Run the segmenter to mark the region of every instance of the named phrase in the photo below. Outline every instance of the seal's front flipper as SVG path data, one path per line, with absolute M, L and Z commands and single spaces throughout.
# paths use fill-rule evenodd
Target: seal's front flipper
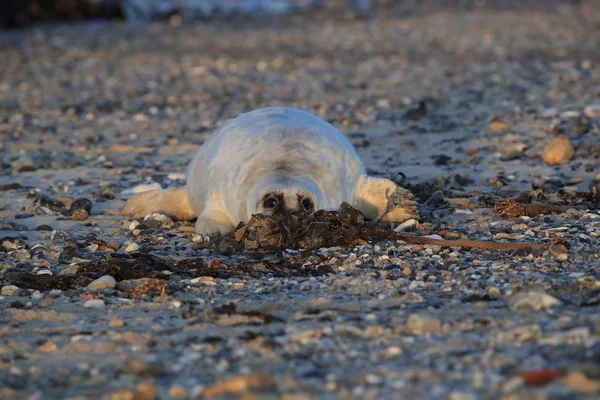
M 191 220 L 197 217 L 190 205 L 186 188 L 181 186 L 180 188 L 172 188 L 161 190 L 154 190 L 140 193 L 128 200 L 122 210 L 122 214 L 134 218 L 142 218 L 151 213 L 161 213 L 180 220 Z
M 212 237 L 228 233 L 234 230 L 235 227 L 229 217 L 220 210 L 211 208 L 206 208 L 198 217 L 198 219 L 195 225 L 195 229 L 196 233 L 204 235 L 212 238 Z
M 380 217 L 383 222 L 395 222 L 400 223 L 412 218 L 418 218 L 418 212 L 416 208 L 416 203 L 412 200 L 412 196 L 408 190 L 400 187 L 390 180 L 383 178 L 379 178 L 364 176 L 359 179 L 355 189 L 354 200 L 354 207 L 363 213 L 366 219 L 374 219 Z

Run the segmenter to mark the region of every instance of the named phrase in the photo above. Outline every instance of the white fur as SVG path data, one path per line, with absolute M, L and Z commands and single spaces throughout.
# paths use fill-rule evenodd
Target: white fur
M 350 142 L 334 127 L 316 116 L 300 110 L 283 107 L 272 107 L 249 112 L 229 121 L 220 129 L 199 149 L 188 170 L 186 190 L 188 199 L 179 200 L 174 195 L 170 197 L 170 202 L 178 203 L 160 207 L 173 214 L 198 216 L 196 231 L 203 234 L 222 233 L 230 231 L 240 222 L 247 222 L 251 215 L 263 211 L 260 200 L 264 194 L 278 189 L 285 197 L 286 203 L 299 193 L 312 198 L 317 209 L 334 210 L 344 201 L 354 205 L 364 213 L 367 218 L 374 218 L 384 211 L 388 197 L 398 186 L 386 179 L 366 177 L 364 165 Z M 157 204 L 148 204 L 147 200 L 156 198 L 142 193 L 129 201 L 122 213 L 137 217 L 157 208 Z M 415 216 L 414 210 L 402 209 L 383 220 L 400 222 Z M 181 209 L 173 210 L 182 202 Z M 163 202 L 170 196 L 164 195 Z

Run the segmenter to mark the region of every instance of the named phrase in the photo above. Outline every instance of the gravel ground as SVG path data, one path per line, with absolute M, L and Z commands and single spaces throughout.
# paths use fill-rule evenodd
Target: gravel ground
M 598 398 L 600 391 L 600 221 L 598 193 L 600 161 L 600 9 L 591 2 L 530 2 L 513 10 L 493 2 L 464 10 L 449 0 L 438 6 L 396 7 L 360 18 L 323 12 L 309 18 L 131 26 L 120 23 L 93 22 L 71 25 L 41 25 L 0 35 L 0 398 L 87 398 L 131 399 L 212 397 L 306 399 L 310 398 L 537 399 Z M 233 252 L 230 248 L 199 243 L 190 223 L 157 217 L 135 222 L 118 215 L 124 201 L 138 185 L 183 185 L 186 164 L 213 129 L 239 113 L 270 105 L 287 105 L 311 111 L 338 126 L 353 141 L 372 174 L 402 180 L 417 196 L 422 217 L 414 233 L 483 240 L 545 242 L 564 239 L 550 250 L 531 253 L 412 245 L 389 241 L 360 241 L 354 246 L 305 251 Z M 567 205 L 568 211 L 551 215 L 512 217 L 492 213 L 492 201 L 522 194 L 521 200 Z M 563 137 L 544 159 L 563 162 L 550 166 L 541 159 L 542 149 L 558 135 Z

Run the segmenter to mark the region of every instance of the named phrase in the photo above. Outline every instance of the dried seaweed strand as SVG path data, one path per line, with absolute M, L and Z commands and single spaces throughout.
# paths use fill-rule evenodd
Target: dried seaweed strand
M 360 236 L 365 238 L 391 240 L 400 240 L 410 244 L 435 245 L 443 247 L 460 247 L 479 248 L 505 250 L 540 250 L 545 248 L 546 244 L 541 244 L 526 242 L 517 242 L 505 243 L 484 241 L 468 240 L 461 239 L 457 240 L 442 240 L 424 237 L 415 236 L 392 231 L 384 231 L 372 229 L 360 229 Z
M 513 217 L 527 216 L 532 217 L 542 215 L 546 215 L 554 213 L 562 213 L 567 212 L 567 210 L 576 208 L 576 207 L 568 205 L 529 204 L 520 204 L 513 200 L 498 201 L 494 206 L 493 213 L 497 215 L 505 215 Z

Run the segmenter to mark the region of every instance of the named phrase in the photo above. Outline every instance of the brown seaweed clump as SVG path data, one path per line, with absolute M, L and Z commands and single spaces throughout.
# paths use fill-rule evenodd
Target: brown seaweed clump
M 358 239 L 359 233 L 358 229 L 351 229 L 364 224 L 364 218 L 361 212 L 353 208 L 347 203 L 342 203 L 338 211 L 328 211 L 320 210 L 312 214 L 302 213 L 280 212 L 270 216 L 261 214 L 253 215 L 249 222 L 236 230 L 235 235 L 236 240 L 243 243 L 243 247 L 247 250 L 261 250 L 277 248 L 297 248 L 312 249 L 316 248 L 351 245 Z

